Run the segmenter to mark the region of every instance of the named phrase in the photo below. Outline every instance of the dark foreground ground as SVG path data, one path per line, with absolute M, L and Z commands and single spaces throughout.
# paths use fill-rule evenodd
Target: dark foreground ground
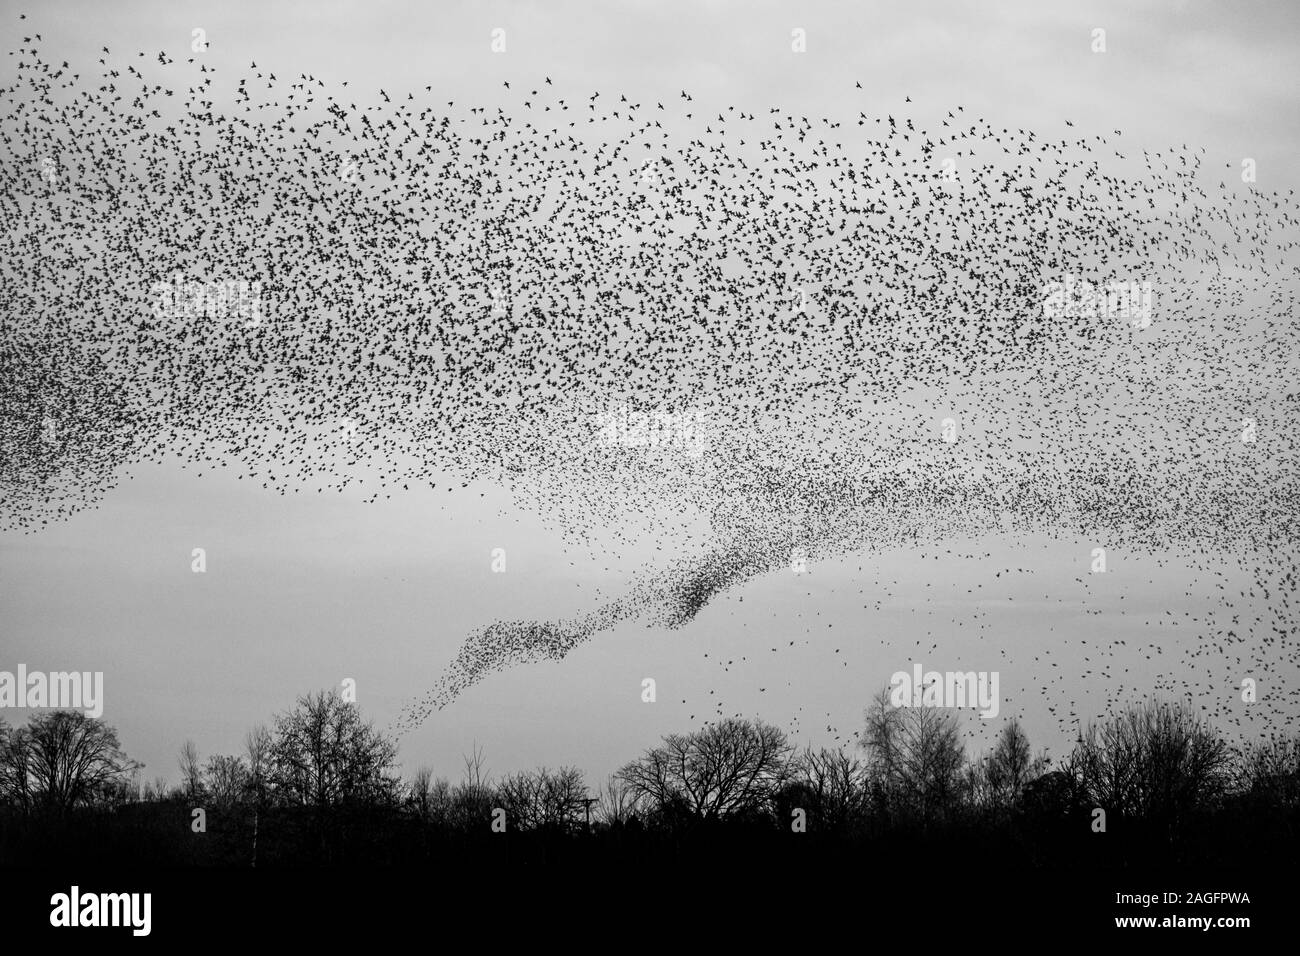
M 722 942 L 731 950 L 743 944 L 850 945 L 860 948 L 891 941 L 914 947 L 1025 948 L 1080 939 L 1137 937 L 1132 945 L 1146 947 L 1161 939 L 1230 948 L 1287 934 L 1296 916 L 1297 822 L 1292 814 L 1223 812 L 1181 824 L 1174 840 L 1165 828 L 1112 826 L 1098 834 L 1068 818 L 1043 821 L 1021 817 L 997 826 L 952 824 L 840 836 L 788 833 L 755 824 L 667 831 L 623 827 L 567 834 L 476 833 L 451 836 L 374 819 L 333 819 L 326 830 L 304 821 L 264 824 L 259 866 L 231 861 L 245 835 L 211 820 L 206 843 L 181 838 L 173 848 L 141 840 L 158 822 L 132 828 L 129 820 L 78 819 L 33 841 L 31 830 L 10 839 L 0 876 L 9 939 L 76 937 L 94 945 L 118 936 L 122 945 L 151 945 L 123 928 L 50 928 L 51 895 L 70 891 L 151 892 L 151 939 L 171 945 L 199 940 L 350 944 L 461 945 L 466 936 L 487 947 L 510 943 L 581 949 L 638 944 L 693 949 Z M 1249 918 L 1250 926 L 1198 925 L 1205 918 Z M 1153 926 L 1116 926 L 1116 918 L 1156 918 Z

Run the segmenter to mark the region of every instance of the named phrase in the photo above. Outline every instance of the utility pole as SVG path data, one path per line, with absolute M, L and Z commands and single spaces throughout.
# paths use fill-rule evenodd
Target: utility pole
M 587 832 L 590 832 L 590 808 L 592 804 L 598 802 L 598 798 L 584 797 L 586 798 L 578 798 L 584 804 L 585 820 L 585 825 Z

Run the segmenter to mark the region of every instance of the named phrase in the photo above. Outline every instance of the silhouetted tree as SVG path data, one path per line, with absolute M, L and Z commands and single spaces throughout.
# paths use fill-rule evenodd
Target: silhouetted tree
M 30 741 L 0 718 L 0 805 L 13 807 L 22 810 L 30 808 L 32 801 L 32 794 Z
M 141 800 L 144 802 L 161 802 L 167 798 L 168 788 L 166 780 L 161 777 L 155 777 L 153 781 L 146 781 L 141 788 Z
M 868 812 L 868 784 L 866 763 L 842 748 L 807 748 L 791 763 L 791 775 L 782 799 L 782 819 L 796 807 L 806 811 L 810 824 L 823 832 L 847 831 Z
M 1003 724 L 989 753 L 966 762 L 954 712 L 932 707 L 894 707 L 885 690 L 868 707 L 861 750 L 808 747 L 796 754 L 782 731 L 758 720 L 729 720 L 689 734 L 669 736 L 608 779 L 598 794 L 594 834 L 570 845 L 585 816 L 586 789 L 577 769 L 537 770 L 490 779 L 477 743 L 465 759 L 464 780 L 454 785 L 421 767 L 405 785 L 395 775 L 396 745 L 362 721 L 355 707 L 330 693 L 309 694 L 274 723 L 248 733 L 243 756 L 211 756 L 194 782 L 197 747 L 181 749 L 182 782 L 166 795 L 163 780 L 140 786 L 138 765 L 123 756 L 111 729 L 78 713 L 43 713 L 16 731 L 0 720 L 0 858 L 35 861 L 55 843 L 108 860 L 146 844 L 158 860 L 223 865 L 298 862 L 426 861 L 486 854 L 507 859 L 594 859 L 606 852 L 633 865 L 671 859 L 678 866 L 753 847 L 761 860 L 803 860 L 812 867 L 875 852 L 888 856 L 908 845 L 963 854 L 995 852 L 1013 866 L 1122 865 L 1169 854 L 1168 840 L 1181 826 L 1178 857 L 1212 862 L 1246 843 L 1285 861 L 1300 799 L 1300 737 L 1279 737 L 1232 751 L 1189 707 L 1157 703 L 1136 706 L 1088 727 L 1061 768 L 1050 771 L 1015 718 Z M 207 840 L 187 839 L 187 806 L 219 807 Z M 503 807 L 513 839 L 496 839 L 488 826 L 495 807 Z M 1096 807 L 1107 809 L 1110 839 L 1097 839 L 1089 824 Z M 787 839 L 795 807 L 805 811 L 808 838 Z M 59 808 L 57 820 L 30 810 Z
M 1071 755 L 1070 766 L 1090 804 L 1124 816 L 1176 824 L 1189 812 L 1216 803 L 1229 785 L 1230 755 L 1226 745 L 1209 726 L 1185 703 L 1154 702 L 1132 705 L 1120 714 L 1088 726 Z
M 732 718 L 687 735 L 673 735 L 663 738 L 663 744 L 620 769 L 615 776 L 625 784 L 639 805 L 670 817 L 681 813 L 698 820 L 711 821 L 734 815 L 769 812 L 773 797 L 788 777 L 791 747 L 783 730 L 759 720 L 745 720 Z
M 545 768 L 508 775 L 495 787 L 497 805 L 506 811 L 507 819 L 514 828 L 525 831 L 542 830 L 565 832 L 580 829 L 584 824 L 585 817 L 583 800 L 587 793 L 581 772 L 574 768 L 563 767 L 553 772 Z
M 470 755 L 463 755 L 464 769 L 463 780 L 447 792 L 445 818 L 450 829 L 466 832 L 480 831 L 489 822 L 495 803 L 495 796 L 483 759 L 482 749 L 475 741 Z
M 247 796 L 249 773 L 247 765 L 241 756 L 215 755 L 210 757 L 204 769 L 203 780 L 204 792 L 216 806 L 227 807 L 240 803 Z
M 623 826 L 629 822 L 635 810 L 635 799 L 628 785 L 616 776 L 610 776 L 599 790 L 596 811 L 598 820 L 608 826 Z
M 965 755 L 959 740 L 959 723 L 953 711 L 932 707 L 895 707 L 891 702 L 889 689 L 885 688 L 873 699 L 866 712 L 864 733 L 861 743 L 868 755 L 868 770 L 878 798 L 891 813 L 917 817 L 924 822 L 931 822 L 953 807 L 961 790 L 961 773 Z
M 1237 784 L 1237 789 L 1249 796 L 1262 799 L 1274 806 L 1293 807 L 1300 803 L 1300 735 L 1289 737 L 1275 737 L 1266 741 L 1249 743 L 1242 751 Z
M 26 810 L 41 808 L 62 811 L 77 807 L 125 800 L 130 782 L 140 766 L 121 750 L 115 730 L 99 719 L 89 717 L 79 711 L 55 711 L 34 715 L 24 727 L 4 733 L 0 738 L 0 799 Z
M 347 804 L 366 806 L 395 804 L 401 784 L 394 772 L 397 745 L 362 721 L 356 706 L 325 690 L 300 698 L 295 708 L 275 719 L 275 731 L 269 750 L 271 776 L 276 793 L 285 803 L 323 808 Z
M 406 788 L 406 800 L 407 804 L 415 815 L 426 822 L 430 820 L 433 814 L 434 796 L 434 789 L 435 785 L 433 771 L 428 767 L 420 767 L 413 776 Z
M 1029 740 L 1017 719 L 1013 718 L 1002 727 L 992 752 L 970 766 L 967 778 L 969 799 L 975 808 L 999 811 L 1019 805 L 1026 787 L 1048 770 L 1051 761 L 1044 755 L 1032 756 Z
M 268 802 L 273 769 L 271 761 L 272 736 L 266 726 L 259 724 L 247 733 L 245 739 L 245 752 L 248 770 L 246 780 L 248 796 L 253 808 L 253 824 L 251 840 L 251 866 L 257 866 L 262 815 Z
M 203 791 L 203 779 L 201 763 L 197 747 L 192 740 L 186 740 L 181 749 L 178 758 L 178 763 L 181 773 L 183 791 L 186 798 L 192 802 L 196 802 L 201 799 Z

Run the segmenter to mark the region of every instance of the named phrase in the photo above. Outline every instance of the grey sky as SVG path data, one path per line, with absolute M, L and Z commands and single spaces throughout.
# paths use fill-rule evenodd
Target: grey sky
M 433 85 L 451 100 L 494 104 L 502 79 L 539 84 L 544 76 L 579 96 L 606 89 L 650 100 L 689 90 L 701 104 L 783 108 L 837 119 L 910 105 L 922 117 L 962 104 L 993 122 L 1060 133 L 1067 117 L 1083 132 L 1119 130 L 1134 147 L 1205 146 L 1211 166 L 1258 160 L 1260 189 L 1293 188 L 1300 116 L 1295 6 L 1284 3 L 714 3 L 266 3 L 3 3 L 0 15 L 8 39 L 21 9 L 63 59 L 95 62 L 100 47 L 187 57 L 192 28 L 206 29 L 220 77 L 232 85 L 252 60 L 282 75 L 311 74 L 366 96 Z M 596 588 L 616 594 L 625 579 L 487 486 L 447 495 L 416 489 L 373 506 L 352 495 L 282 497 L 230 478 L 146 464 L 92 510 L 39 534 L 0 534 L 0 668 L 104 670 L 106 715 L 150 776 L 176 777 L 175 752 L 188 737 L 206 754 L 238 751 L 246 728 L 289 706 L 296 695 L 355 677 L 363 710 L 382 725 L 435 678 L 469 632 L 496 619 L 555 619 L 589 609 Z M 827 743 L 852 734 L 868 696 L 916 659 L 928 667 L 1001 670 L 1004 715 L 1023 713 L 1036 746 L 1066 744 L 1048 707 L 1077 700 L 1082 715 L 1096 713 L 1121 683 L 1142 697 L 1168 678 L 1154 645 L 1194 639 L 1194 624 L 1170 624 L 1165 609 L 1195 617 L 1207 579 L 1171 556 L 1164 567 L 1120 554 L 1105 582 L 1087 576 L 1090 542 L 1040 541 L 944 545 L 981 556 L 957 561 L 911 551 L 856 555 L 814 566 L 809 576 L 772 575 L 721 597 L 681 632 L 626 624 L 554 664 L 518 668 L 484 682 L 401 741 L 403 763 L 453 775 L 474 740 L 495 772 L 539 764 L 578 764 L 593 782 L 666 732 L 685 730 L 723 711 L 756 714 L 792 728 L 801 742 Z M 1078 682 L 1077 692 L 1042 696 L 1042 683 L 1077 679 L 1077 656 L 1053 657 L 1059 638 L 1109 640 L 1130 636 L 1132 674 Z M 790 54 L 790 30 L 808 30 L 808 54 Z M 490 54 L 490 30 L 507 29 L 508 53 Z M 207 549 L 208 573 L 190 573 L 190 550 Z M 508 573 L 491 574 L 490 551 L 507 548 Z M 658 702 L 640 702 L 643 677 L 657 679 Z M 1107 53 L 1089 50 L 1095 27 L 1107 29 Z

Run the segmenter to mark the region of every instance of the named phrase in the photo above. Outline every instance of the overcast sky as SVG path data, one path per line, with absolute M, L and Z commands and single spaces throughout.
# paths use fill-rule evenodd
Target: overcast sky
M 286 76 L 307 73 L 359 91 L 443 88 L 448 98 L 493 104 L 503 78 L 654 99 L 689 90 L 698 101 L 830 116 L 896 108 L 910 95 L 919 115 L 963 104 L 992 121 L 1056 133 L 1067 118 L 1085 132 L 1121 129 L 1130 144 L 1205 146 L 1212 165 L 1257 159 L 1260 189 L 1293 188 L 1300 116 L 1295 5 L 1287 3 L 837 2 L 418 3 L 414 2 L 3 2 L 0 37 L 11 38 L 18 10 L 61 58 L 93 63 L 101 46 L 188 56 L 192 28 L 207 30 L 211 59 L 232 86 L 252 60 Z M 363 711 L 383 726 L 432 682 L 469 632 L 498 619 L 555 619 L 591 608 L 594 588 L 617 594 L 623 580 L 492 487 L 470 488 L 462 498 L 417 489 L 372 506 L 352 494 L 284 498 L 243 482 L 162 465 L 136 465 L 98 507 L 37 534 L 0 534 L 0 669 L 104 670 L 106 717 L 150 776 L 176 778 L 175 751 L 190 737 L 204 754 L 239 751 L 245 730 L 290 705 L 298 694 L 355 678 Z M 934 667 L 1001 671 L 1004 714 L 1023 714 L 1035 744 L 1059 753 L 1067 742 L 1049 706 L 1093 714 L 1121 680 L 1141 697 L 1167 677 L 1151 644 L 1182 639 L 1159 620 L 1169 608 L 1195 616 L 1205 584 L 1176 554 L 1161 563 L 1118 554 L 1105 582 L 1087 576 L 1090 542 L 1007 539 L 944 546 L 971 559 L 911 551 L 859 554 L 815 565 L 808 576 L 771 575 L 723 596 L 679 632 L 630 623 L 575 650 L 564 662 L 515 669 L 482 683 L 400 742 L 402 762 L 452 776 L 475 740 L 495 773 L 539 764 L 580 766 L 592 784 L 665 733 L 693 728 L 717 711 L 757 714 L 792 729 L 800 742 L 829 743 L 857 729 L 866 699 L 914 659 Z M 1131 673 L 1113 680 L 1083 680 L 1078 657 L 1057 654 L 1057 643 L 1102 635 L 1132 638 Z M 790 30 L 807 29 L 808 54 L 790 56 Z M 508 53 L 490 54 L 490 30 L 507 29 Z M 491 573 L 491 550 L 507 549 L 508 573 Z M 207 549 L 207 574 L 190 573 L 194 547 Z M 641 703 L 642 678 L 657 679 L 658 702 Z M 1106 54 L 1091 53 L 1091 31 L 1107 30 Z M 1078 685 L 1064 695 L 1042 693 L 1049 680 Z

